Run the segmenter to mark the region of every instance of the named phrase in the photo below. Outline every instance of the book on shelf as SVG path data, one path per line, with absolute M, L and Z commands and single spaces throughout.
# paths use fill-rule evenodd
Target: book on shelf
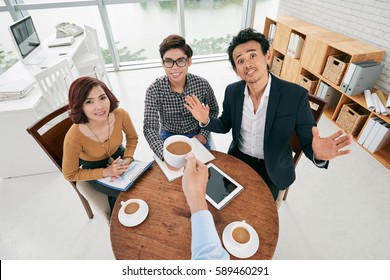
M 376 122 L 379 118 L 378 117 L 374 117 L 369 119 L 362 131 L 359 138 L 358 139 L 358 143 L 362 145 L 363 145 L 368 136 L 372 130 Z
M 273 24 L 270 24 L 268 36 L 268 40 L 271 45 L 274 38 L 276 30 L 276 24 L 272 23 Z
M 382 123 L 376 122 L 378 123 L 374 124 L 379 126 L 378 130 L 375 135 L 370 144 L 367 148 L 370 152 L 374 153 L 378 150 L 390 143 L 390 124 L 386 123 Z
M 338 102 L 341 97 L 341 93 L 339 92 L 335 89 L 323 82 L 321 82 L 319 88 L 317 95 L 319 97 L 327 101 L 328 102 L 327 107 L 330 108 L 334 108 L 336 107 Z
M 215 156 L 209 151 L 195 138 L 191 138 L 194 144 L 194 148 L 193 152 L 196 158 L 203 163 L 207 163 L 215 159 Z M 164 160 L 163 162 L 158 156 L 154 154 L 154 158 L 156 162 L 157 163 L 169 182 L 171 182 L 183 176 L 184 167 L 183 167 L 176 171 L 172 170 L 169 169 L 166 164 Z
M 364 147 L 368 149 L 368 148 L 371 144 L 371 143 L 375 137 L 380 128 L 380 125 L 384 123 L 385 123 L 385 121 L 379 118 L 375 121 L 375 123 L 363 144 Z
M 300 58 L 300 57 L 304 42 L 304 39 L 300 36 L 298 34 L 292 33 L 290 34 L 290 38 L 288 46 L 287 55 L 293 58 Z
M 288 56 L 292 56 L 292 50 L 294 42 L 295 36 L 295 35 L 296 34 L 292 33 L 291 32 L 290 37 L 287 49 L 287 54 Z
M 323 89 L 326 84 L 327 83 L 325 83 L 321 81 L 317 92 L 317 96 L 321 98 L 323 98 Z
M 377 62 L 374 65 L 370 64 L 356 65 L 356 68 L 351 78 L 350 82 L 346 91 L 346 94 L 351 96 L 359 94 L 364 92 L 364 90 L 373 88 L 376 82 L 384 67 L 384 65 Z
M 106 177 L 102 179 L 96 180 L 97 181 L 101 184 L 110 188 L 121 191 L 125 191 L 129 189 L 143 173 L 149 169 L 153 163 L 153 161 L 132 161 L 126 171 L 116 180 L 115 181 L 111 181 L 111 177 Z
M 351 63 L 346 73 L 345 73 L 343 81 L 341 85 L 341 90 L 344 92 L 346 92 L 350 83 L 352 77 L 354 73 L 357 66 L 359 65 L 363 66 L 372 65 L 378 64 L 372 60 L 366 60 L 368 61 L 363 61 Z

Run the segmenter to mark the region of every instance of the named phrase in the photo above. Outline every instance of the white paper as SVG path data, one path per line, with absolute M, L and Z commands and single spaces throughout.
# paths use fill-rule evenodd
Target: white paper
M 375 103 L 375 105 L 377 108 L 376 112 L 381 114 L 383 115 L 387 115 L 389 114 L 387 110 L 382 103 L 379 98 L 377 94 L 375 93 L 373 93 L 372 96 Z M 378 106 L 379 108 L 379 113 L 378 111 Z
M 374 99 L 374 94 L 376 93 L 372 94 L 373 101 L 374 101 L 375 108 L 375 112 L 378 114 L 380 114 L 380 106 L 378 101 L 375 97 Z
M 387 103 L 386 104 L 386 108 L 390 110 L 390 94 L 388 94 Z
M 364 93 L 366 104 L 367 107 L 369 111 L 374 111 L 375 109 L 375 103 L 374 103 L 372 95 L 370 90 L 365 90 Z

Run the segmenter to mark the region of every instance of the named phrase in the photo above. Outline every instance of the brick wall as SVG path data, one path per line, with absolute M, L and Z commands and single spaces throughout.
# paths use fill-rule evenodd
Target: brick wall
M 288 15 L 296 17 L 331 30 L 365 42 L 385 50 L 385 55 L 382 62 L 385 66 L 377 82 L 376 87 L 390 94 L 390 0 L 296 0 L 279 0 L 278 15 Z

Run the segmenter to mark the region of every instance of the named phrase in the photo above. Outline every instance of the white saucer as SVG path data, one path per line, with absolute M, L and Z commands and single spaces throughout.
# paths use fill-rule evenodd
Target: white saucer
M 228 252 L 233 255 L 239 258 L 248 258 L 255 254 L 259 247 L 260 241 L 257 233 L 253 227 L 243 221 L 237 221 L 231 223 L 226 226 L 223 232 L 222 239 L 225 247 Z M 241 226 L 245 228 L 249 231 L 250 237 L 250 241 L 245 244 L 240 244 L 233 240 L 230 234 L 232 229 L 237 226 Z
M 122 205 L 118 213 L 118 218 L 121 224 L 128 227 L 133 227 L 138 225 L 143 222 L 146 218 L 148 214 L 149 210 L 149 208 L 147 204 L 144 200 L 138 199 L 130 199 L 125 202 L 121 203 Z M 140 207 L 136 213 L 138 213 L 138 215 L 134 218 L 130 218 L 125 216 L 124 209 L 127 204 L 131 203 L 132 202 L 138 202 L 140 206 Z

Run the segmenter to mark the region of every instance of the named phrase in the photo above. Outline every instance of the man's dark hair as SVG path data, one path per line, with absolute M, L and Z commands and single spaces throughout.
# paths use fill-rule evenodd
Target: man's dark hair
M 238 34 L 237 36 L 234 36 L 227 50 L 228 56 L 234 70 L 236 67 L 233 56 L 233 52 L 234 50 L 237 46 L 245 43 L 252 40 L 258 42 L 261 46 L 262 52 L 265 56 L 266 55 L 268 50 L 269 50 L 269 43 L 268 41 L 263 34 L 258 32 L 252 28 L 246 28 L 248 29 L 241 30 Z
M 167 37 L 162 42 L 159 47 L 159 52 L 162 59 L 165 53 L 166 52 L 171 49 L 180 49 L 184 52 L 187 57 L 187 58 L 191 58 L 193 54 L 193 52 L 190 46 L 188 45 L 183 37 L 174 34 Z

